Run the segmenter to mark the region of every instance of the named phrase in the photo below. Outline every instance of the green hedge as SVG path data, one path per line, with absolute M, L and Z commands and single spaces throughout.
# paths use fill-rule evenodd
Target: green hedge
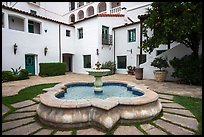
M 41 63 L 39 64 L 40 66 L 40 71 L 39 75 L 42 76 L 54 76 L 61 75 L 65 75 L 66 68 L 66 64 L 64 63 Z
M 13 73 L 10 71 L 2 71 L 2 81 L 4 82 L 9 81 L 13 81 L 14 79 Z
M 14 73 L 14 70 L 13 72 L 11 71 L 2 71 L 2 81 L 4 82 L 11 81 L 20 80 L 29 79 L 28 72 L 26 69 L 20 69 L 22 70 L 18 71 L 18 73 Z
M 175 57 L 171 60 L 169 61 L 171 66 L 174 68 L 174 72 L 172 74 L 173 77 L 179 78 L 186 83 L 196 85 L 202 85 L 202 55 L 200 55 L 198 59 L 193 57 L 193 55 L 185 55 L 185 56 L 180 59 L 179 59 Z

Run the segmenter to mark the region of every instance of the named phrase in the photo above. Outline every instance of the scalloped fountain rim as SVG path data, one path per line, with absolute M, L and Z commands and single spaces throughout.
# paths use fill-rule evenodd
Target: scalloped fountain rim
M 45 105 L 47 106 L 61 108 L 74 108 L 89 107 L 91 106 L 99 108 L 106 110 L 109 110 L 116 106 L 120 104 L 123 105 L 137 105 L 146 104 L 158 100 L 158 94 L 149 89 L 143 85 L 135 85 L 135 83 L 128 82 L 124 81 L 107 81 L 103 83 L 115 83 L 126 84 L 127 86 L 127 88 L 131 88 L 137 92 L 140 92 L 144 94 L 145 95 L 133 97 L 112 97 L 104 99 L 94 98 L 88 99 L 68 100 L 57 98 L 58 95 L 63 94 L 69 85 L 78 84 L 89 84 L 92 82 L 75 82 L 63 83 L 55 85 L 53 88 L 49 88 L 49 92 L 45 93 L 40 96 L 40 102 Z
M 158 94 L 148 89 L 142 85 L 136 85 L 135 83 L 120 81 L 107 81 L 105 82 L 127 84 L 127 87 L 130 87 L 144 94 L 145 95 L 134 97 L 112 97 L 104 99 L 94 98 L 88 99 L 70 100 L 60 99 L 56 97 L 60 93 L 64 92 L 68 85 L 76 83 L 90 83 L 88 82 L 76 82 L 62 83 L 57 85 L 52 88 L 44 89 L 44 91 L 48 91 L 47 93 L 40 95 L 40 102 L 38 106 L 36 111 L 39 117 L 39 120 L 45 124 L 60 128 L 65 128 L 80 127 L 89 125 L 93 125 L 105 129 L 109 129 L 113 127 L 119 120 L 131 120 L 144 121 L 152 119 L 160 113 L 162 109 L 162 105 L 158 99 Z

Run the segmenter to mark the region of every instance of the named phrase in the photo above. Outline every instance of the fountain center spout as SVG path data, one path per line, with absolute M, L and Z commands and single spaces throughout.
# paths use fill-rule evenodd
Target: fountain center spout
M 96 66 L 96 70 L 100 70 L 101 63 L 100 65 L 99 61 L 96 61 L 98 62 L 94 65 Z

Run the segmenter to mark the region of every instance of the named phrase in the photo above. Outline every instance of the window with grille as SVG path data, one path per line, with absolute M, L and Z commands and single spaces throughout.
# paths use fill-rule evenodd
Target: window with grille
M 133 30 L 128 30 L 128 42 L 135 42 L 136 40 L 136 29 L 131 29 Z

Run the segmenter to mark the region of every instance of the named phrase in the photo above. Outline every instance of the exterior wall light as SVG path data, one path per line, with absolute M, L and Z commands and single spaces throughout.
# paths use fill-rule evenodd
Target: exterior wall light
M 14 45 L 14 54 L 16 54 L 17 48 L 18 47 L 16 43 Z
M 96 49 L 96 55 L 99 55 L 99 49 Z
M 132 55 L 132 49 L 126 51 L 130 52 Z
M 46 46 L 44 49 L 44 55 L 46 56 L 48 49 Z

